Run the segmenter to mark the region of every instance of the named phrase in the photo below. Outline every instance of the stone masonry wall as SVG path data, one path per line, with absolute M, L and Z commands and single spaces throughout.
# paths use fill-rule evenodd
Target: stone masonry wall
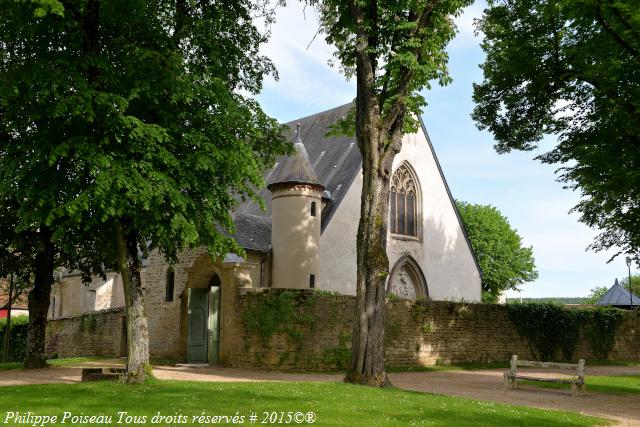
M 387 303 L 385 341 L 387 366 L 398 367 L 427 366 L 437 364 L 507 361 L 512 354 L 518 354 L 521 359 L 534 359 L 527 340 L 519 336 L 508 316 L 507 306 L 501 305 L 459 303 L 440 301 L 391 301 Z M 237 299 L 231 324 L 227 325 L 236 339 L 227 346 L 226 357 L 221 362 L 227 366 L 291 370 L 344 368 L 349 365 L 351 340 L 351 321 L 355 304 L 355 297 L 327 295 L 311 291 L 295 291 L 297 321 L 266 338 L 256 331 L 248 331 L 244 325 L 245 317 L 256 297 L 254 290 L 241 290 Z M 625 318 L 616 335 L 616 343 L 608 358 L 619 360 L 640 360 L 640 313 L 626 313 Z M 574 359 L 595 360 L 589 341 L 582 333 L 576 348 Z M 262 292 L 262 298 L 277 295 L 283 290 L 270 290 Z
M 330 294 L 315 291 L 247 288 L 238 283 L 233 284 L 231 278 L 235 273 L 222 272 L 227 284 L 223 290 L 220 364 L 224 366 L 289 370 L 318 370 L 346 368 L 350 362 L 351 332 L 356 297 Z M 388 301 L 387 305 L 385 340 L 387 367 L 412 367 L 439 364 L 507 361 L 512 354 L 517 354 L 523 359 L 534 359 L 528 340 L 519 336 L 504 305 L 461 303 L 441 301 Z M 49 320 L 47 327 L 46 353 L 49 357 L 96 356 L 122 356 L 126 354 L 124 331 L 124 310 L 120 308 L 102 311 L 87 315 Z M 178 309 L 168 309 L 174 304 L 179 307 L 185 279 L 176 282 L 176 301 L 164 305 L 160 294 L 148 298 L 147 310 L 150 320 L 150 352 L 152 358 L 169 357 L 184 361 L 180 335 L 181 321 Z M 614 347 L 609 356 L 613 360 L 640 360 L 640 312 L 627 312 L 617 333 Z M 573 359 L 596 360 L 588 339 L 582 332 Z M 283 323 L 279 307 L 272 302 L 284 293 L 293 301 L 293 309 Z
M 120 308 L 103 310 L 88 314 L 77 316 L 64 317 L 47 321 L 45 354 L 50 358 L 63 357 L 92 356 L 117 357 L 126 355 L 126 333 L 124 329 L 125 316 L 124 309 Z

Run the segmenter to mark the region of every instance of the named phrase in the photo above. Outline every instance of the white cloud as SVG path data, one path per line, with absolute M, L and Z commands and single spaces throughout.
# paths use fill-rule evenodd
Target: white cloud
M 337 106 L 353 99 L 355 90 L 352 83 L 347 83 L 337 68 L 329 67 L 328 62 L 333 56 L 333 48 L 326 43 L 322 34 L 318 34 L 319 25 L 315 10 L 298 2 L 289 2 L 287 6 L 277 11 L 276 22 L 273 26 L 270 42 L 263 46 L 261 52 L 273 61 L 279 73 L 279 81 L 270 78 L 265 83 L 265 90 L 277 91 L 279 95 L 294 102 L 317 107 Z
M 483 10 L 487 5 L 483 2 L 477 2 L 472 5 L 464 9 L 463 13 L 454 19 L 458 32 L 457 36 L 451 44 L 451 48 L 466 47 L 470 45 L 477 45 L 482 38 L 482 34 L 476 36 L 475 31 L 475 27 L 474 20 L 482 17 Z

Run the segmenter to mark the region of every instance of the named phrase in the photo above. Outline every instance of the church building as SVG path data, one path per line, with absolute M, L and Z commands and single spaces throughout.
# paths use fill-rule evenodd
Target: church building
M 266 187 L 260 191 L 266 210 L 249 200 L 238 205 L 233 214 L 236 229 L 235 240 L 247 251 L 244 258 L 229 253 L 224 260 L 213 261 L 204 247 L 181 252 L 177 265 L 169 266 L 159 253 L 152 252 L 144 261 L 142 274 L 146 313 L 149 320 L 150 350 L 152 357 L 169 357 L 196 362 L 200 361 L 217 362 L 219 335 L 224 333 L 225 307 L 232 303 L 233 288 L 256 288 L 314 289 L 356 295 L 356 236 L 359 222 L 362 181 L 362 159 L 354 137 L 327 137 L 330 126 L 347 114 L 353 104 L 349 104 L 296 120 L 288 124 L 295 150 L 292 155 L 278 159 L 275 165 L 265 176 Z M 418 131 L 404 136 L 402 148 L 394 160 L 390 196 L 389 235 L 387 241 L 390 273 L 386 292 L 391 298 L 443 300 L 477 302 L 481 301 L 481 281 L 479 268 L 423 122 Z M 51 297 L 50 319 L 123 306 L 122 283 L 117 274 L 111 272 L 105 281 L 96 278 L 89 286 L 81 286 L 78 276 L 68 275 L 55 285 Z

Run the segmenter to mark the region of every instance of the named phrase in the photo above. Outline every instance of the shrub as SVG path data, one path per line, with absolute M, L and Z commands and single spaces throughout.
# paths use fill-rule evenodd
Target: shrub
M 11 318 L 11 327 L 9 347 L 8 361 L 20 362 L 24 359 L 26 348 L 28 316 L 17 316 Z M 0 356 L 3 349 L 6 329 L 6 319 L 0 319 Z

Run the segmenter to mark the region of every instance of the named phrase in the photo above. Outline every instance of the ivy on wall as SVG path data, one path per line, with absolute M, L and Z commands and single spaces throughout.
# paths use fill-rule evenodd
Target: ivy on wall
M 615 343 L 615 338 L 617 330 L 623 319 L 623 311 L 611 308 L 603 308 L 594 311 L 587 327 L 587 334 L 593 350 L 597 357 L 603 359 L 607 358 Z
M 246 331 L 252 334 L 257 334 L 265 343 L 276 333 L 286 333 L 291 340 L 301 346 L 305 336 L 305 330 L 312 329 L 315 323 L 313 317 L 307 310 L 315 304 L 317 297 L 312 293 L 293 293 L 289 291 L 277 292 L 247 294 L 247 303 L 243 315 L 243 322 Z
M 606 308 L 602 307 L 588 310 L 568 309 L 553 303 L 528 303 L 526 304 L 508 304 L 508 314 L 519 335 L 528 341 L 536 358 L 545 361 L 553 360 L 558 353 L 562 353 L 562 358 L 567 361 L 572 360 L 579 339 L 582 333 L 586 334 L 594 354 L 599 358 L 606 359 L 614 345 L 617 330 L 623 319 L 623 311 L 613 308 Z

